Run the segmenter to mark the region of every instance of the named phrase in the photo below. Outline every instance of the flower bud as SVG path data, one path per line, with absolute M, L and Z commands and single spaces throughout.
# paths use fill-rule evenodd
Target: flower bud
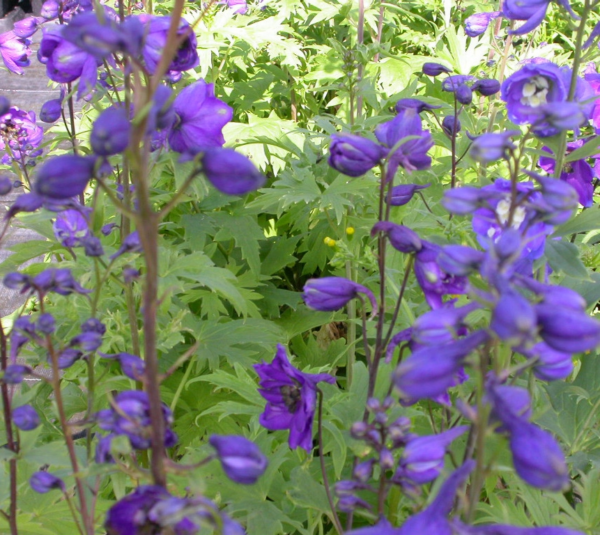
M 408 203 L 413 197 L 417 191 L 422 190 L 427 188 L 431 185 L 429 183 L 424 185 L 410 184 L 404 184 L 393 187 L 391 192 L 391 196 L 389 201 L 390 205 L 395 206 L 402 206 Z
M 466 276 L 478 270 L 485 257 L 485 253 L 466 246 L 458 245 L 451 245 L 443 247 L 438 259 L 438 264 L 443 271 L 449 274 L 459 276 Z
M 379 164 L 385 153 L 385 149 L 373 141 L 359 136 L 348 134 L 333 134 L 330 149 L 330 155 L 328 161 L 330 166 L 343 174 L 352 177 L 358 177 L 363 175 L 371 169 Z
M 515 229 L 509 228 L 503 231 L 500 237 L 494 245 L 494 250 L 499 258 L 503 260 L 511 257 L 519 252 L 521 248 L 523 239 L 521 233 Z
M 428 111 L 442 107 L 438 105 L 432 105 L 425 102 L 419 99 L 413 98 L 405 98 L 400 100 L 396 103 L 395 108 L 396 112 L 400 113 L 404 110 L 409 109 L 415 110 L 419 114 L 424 111 Z
M 386 221 L 381 221 L 374 225 L 370 235 L 374 235 L 379 232 L 383 232 L 388 238 L 392 246 L 399 251 L 408 254 L 418 252 L 422 247 L 421 241 L 419 237 L 414 231 L 407 227 Z
M 10 109 L 10 102 L 8 98 L 2 95 L 1 97 L 0 95 L 0 116 L 4 115 L 8 113 Z
M 103 111 L 93 124 L 92 131 L 90 137 L 90 142 L 93 152 L 99 156 L 111 156 L 122 152 L 128 147 L 131 131 L 131 125 L 126 112 L 122 107 L 115 107 L 113 106 Z
M 24 375 L 29 375 L 33 370 L 28 366 L 16 364 L 12 364 L 7 366 L 5 370 L 4 375 L 2 379 L 5 384 L 20 384 L 24 379 Z
M 1 174 L 0 179 L 0 196 L 2 196 L 6 195 L 11 192 L 11 191 L 13 187 L 13 182 L 10 177 Z
M 41 15 L 44 19 L 49 20 L 53 20 L 57 18 L 60 10 L 60 4 L 58 0 L 46 0 L 42 5 L 41 11 Z
M 445 209 L 450 212 L 457 215 L 467 215 L 471 213 L 475 210 L 480 207 L 485 198 L 485 193 L 479 188 L 468 186 L 463 186 L 463 187 L 451 189 L 445 192 L 442 202 Z
M 382 470 L 389 470 L 393 468 L 395 463 L 394 458 L 390 450 L 384 447 L 380 452 L 379 461 L 380 466 Z
M 72 155 L 61 155 L 48 160 L 39 170 L 34 186 L 34 191 L 40 196 L 58 200 L 64 200 L 82 194 L 85 190 L 89 181 L 93 176 L 94 172 L 95 158 Z
M 57 121 L 61 116 L 62 112 L 62 99 L 53 99 L 45 102 L 42 106 L 39 116 L 40 120 L 46 123 L 53 123 Z
M 496 18 L 501 14 L 497 10 L 496 12 L 476 13 L 468 17 L 465 21 L 465 34 L 470 37 L 476 37 L 484 33 L 487 29 L 491 20 Z
M 353 472 L 353 478 L 357 480 L 362 483 L 366 483 L 372 477 L 373 471 L 374 460 L 372 459 L 365 461 L 357 464 Z
M 230 436 L 212 435 L 208 441 L 216 450 L 223 469 L 228 477 L 233 481 L 240 484 L 254 484 L 267 468 L 268 461 L 256 444 L 241 436 Z
M 223 193 L 230 195 L 243 195 L 258 189 L 264 185 L 266 179 L 253 164 L 250 159 L 232 149 L 226 148 L 216 148 L 205 151 L 201 159 L 203 171 L 206 177 L 212 184 L 217 189 Z
M 441 64 L 432 62 L 427 62 L 423 64 L 422 72 L 429 76 L 436 77 L 443 73 L 447 73 L 451 72 L 451 69 Z
M 540 328 L 540 334 L 543 340 L 554 350 L 570 354 L 594 350 L 600 343 L 600 322 L 583 312 L 577 313 L 571 309 L 559 308 L 546 303 L 535 306 Z
M 534 308 L 525 297 L 515 292 L 505 292 L 499 299 L 492 313 L 490 327 L 498 336 L 502 340 L 513 346 L 529 342 L 536 335 L 537 327 L 537 320 L 536 313 Z
M 461 125 L 460 120 L 453 115 L 449 115 L 444 118 L 442 122 L 442 128 L 444 132 L 450 137 L 455 136 L 461 129 Z
M 511 136 L 519 135 L 521 132 L 512 130 L 501 133 L 485 133 L 475 139 L 470 149 L 470 154 L 473 159 L 481 163 L 490 163 L 507 157 L 507 152 L 516 148 L 510 139 Z
M 36 326 L 37 330 L 43 334 L 49 335 L 54 333 L 56 325 L 55 324 L 55 320 L 53 316 L 49 313 L 45 313 L 40 315 L 37 322 L 36 321 Z
M 350 432 L 351 436 L 356 439 L 360 439 L 364 438 L 369 429 L 368 423 L 360 422 L 355 422 L 351 427 Z
M 82 242 L 84 248 L 84 252 L 86 256 L 91 257 L 99 257 L 104 255 L 104 250 L 100 239 L 94 236 L 88 235 Z
M 309 279 L 305 285 L 302 297 L 309 308 L 321 311 L 335 311 L 340 309 L 344 306 L 352 299 L 356 298 L 361 293 L 366 295 L 369 299 L 373 308 L 373 315 L 377 310 L 377 304 L 373 293 L 365 287 L 357 283 L 341 277 L 326 277 L 318 279 Z
M 478 93 L 483 96 L 490 96 L 495 94 L 499 92 L 501 86 L 499 81 L 494 79 L 480 79 L 475 82 L 472 87 L 472 90 Z
M 454 92 L 457 101 L 463 105 L 467 105 L 471 104 L 473 96 L 473 91 L 468 85 L 464 84 L 460 84 Z
M 59 489 L 64 492 L 65 490 L 65 484 L 61 479 L 45 471 L 38 471 L 32 475 L 29 482 L 32 489 L 37 492 L 43 494 L 55 489 Z
M 26 405 L 13 409 L 12 416 L 15 426 L 24 431 L 29 431 L 38 427 L 40 423 L 39 415 L 33 407 L 29 405 Z

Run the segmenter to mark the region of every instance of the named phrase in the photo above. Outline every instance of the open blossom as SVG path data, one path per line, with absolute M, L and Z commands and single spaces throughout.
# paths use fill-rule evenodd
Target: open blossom
M 300 447 L 308 451 L 312 451 L 312 431 L 317 399 L 317 385 L 320 381 L 335 384 L 335 378 L 328 374 L 310 374 L 304 373 L 292 366 L 288 359 L 285 348 L 279 344 L 277 352 L 271 364 L 262 363 L 253 366 L 260 377 L 259 390 L 260 394 L 268 401 L 265 410 L 261 415 L 259 421 L 262 426 L 271 430 L 280 430 L 289 429 L 289 446 L 293 449 Z
M 43 129 L 36 124 L 36 115 L 34 111 L 27 112 L 16 107 L 11 107 L 6 114 L 0 116 L 0 147 L 5 153 L 0 161 L 0 163 L 10 165 L 13 160 L 22 164 L 22 159 L 27 159 L 39 155 L 42 151 L 38 148 L 41 144 L 43 140 Z
M 503 4 L 502 15 L 510 20 L 525 21 L 518 29 L 511 30 L 510 33 L 518 35 L 523 35 L 532 31 L 538 27 L 545 18 L 547 9 L 552 0 L 506 0 Z M 568 0 L 557 0 L 562 5 L 573 18 L 577 18 L 570 6 Z
M 32 53 L 29 47 L 29 40 L 20 37 L 13 32 L 15 31 L 11 31 L 0 34 L 0 56 L 8 70 L 16 74 L 23 74 L 23 68 L 30 65 L 29 57 Z
M 88 223 L 84 216 L 77 210 L 67 210 L 59 213 L 53 225 L 53 230 L 58 241 L 65 247 L 75 247 L 80 246 L 89 234 L 89 230 Z

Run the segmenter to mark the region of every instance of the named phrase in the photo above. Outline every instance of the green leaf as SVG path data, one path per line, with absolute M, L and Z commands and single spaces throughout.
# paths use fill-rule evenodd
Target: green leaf
M 569 276 L 580 279 L 590 279 L 588 271 L 579 258 L 579 250 L 576 245 L 564 240 L 557 241 L 552 239 L 546 241 L 546 246 L 545 255 L 550 265 L 554 270 L 562 272 Z
M 588 141 L 581 147 L 568 154 L 565 159 L 565 163 L 571 162 L 579 160 L 588 158 L 598 153 L 598 147 L 600 147 L 600 136 L 595 136 Z
M 597 207 L 593 207 L 583 211 L 575 217 L 570 220 L 566 223 L 558 227 L 553 234 L 553 236 L 566 236 L 579 233 L 586 232 L 591 230 L 600 229 L 600 209 Z
M 220 229 L 215 236 L 215 240 L 220 241 L 234 238 L 237 247 L 241 249 L 243 258 L 247 261 L 251 271 L 257 276 L 260 272 L 260 268 L 259 241 L 265 240 L 266 238 L 261 228 L 253 217 L 249 216 L 234 216 L 224 213 L 216 213 L 212 215 Z

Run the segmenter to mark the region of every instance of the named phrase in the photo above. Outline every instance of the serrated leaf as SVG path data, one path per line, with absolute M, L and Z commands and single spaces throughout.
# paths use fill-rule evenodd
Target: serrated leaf
M 558 241 L 554 240 L 547 240 L 546 245 L 545 255 L 550 265 L 554 270 L 562 272 L 569 276 L 579 279 L 589 279 L 589 275 L 588 271 L 579 258 L 579 250 L 576 245 L 567 241 L 563 240 Z
M 257 276 L 260 272 L 260 251 L 259 242 L 266 239 L 265 235 L 255 219 L 250 216 L 234 216 L 223 213 L 213 215 L 220 229 L 215 236 L 215 240 L 234 239 L 236 246 L 241 249 L 242 256 L 248 263 L 250 270 Z

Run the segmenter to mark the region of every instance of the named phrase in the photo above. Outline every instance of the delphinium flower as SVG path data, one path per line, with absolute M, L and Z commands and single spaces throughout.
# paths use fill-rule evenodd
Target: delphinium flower
M 523 35 L 532 31 L 538 27 L 545 18 L 547 9 L 552 0 L 529 0 L 525 1 L 519 0 L 506 0 L 502 5 L 502 15 L 510 20 L 525 21 L 518 29 L 510 30 L 510 34 Z M 573 18 L 577 18 L 570 6 L 568 0 L 558 0 L 558 2 Z
M 312 451 L 312 433 L 317 397 L 317 386 L 319 382 L 335 383 L 335 378 L 328 374 L 310 374 L 302 372 L 291 365 L 288 359 L 285 348 L 279 344 L 277 352 L 271 364 L 264 363 L 253 365 L 260 378 L 259 393 L 268 401 L 265 410 L 261 415 L 259 421 L 262 426 L 271 430 L 280 430 L 289 429 L 289 446 L 293 449 L 300 447 L 308 451 Z
M 586 67 L 584 74 L 584 79 L 590 86 L 596 97 L 600 96 L 600 75 L 597 71 L 596 65 L 591 61 Z M 593 108 L 591 114 L 591 121 L 595 128 L 597 135 L 600 131 L 600 102 L 597 98 L 593 103 Z
M 423 64 L 422 70 L 424 74 L 434 77 L 438 76 L 443 73 L 447 73 L 451 72 L 451 69 L 441 64 L 432 62 L 427 62 Z
M 500 133 L 486 133 L 476 138 L 470 148 L 470 154 L 472 158 L 481 163 L 490 163 L 502 159 L 508 159 L 509 151 L 515 150 L 516 146 L 509 138 L 520 134 L 519 131 L 511 130 Z
M 262 453 L 256 444 L 244 437 L 231 435 L 227 436 L 219 435 L 212 435 L 209 439 L 210 445 L 215 448 L 217 455 L 226 474 L 231 480 L 237 483 L 247 485 L 254 484 L 267 468 L 268 460 Z
M 90 137 L 90 144 L 94 154 L 105 157 L 121 153 L 128 147 L 131 130 L 131 123 L 124 108 L 112 106 L 104 110 L 94 122 Z
M 260 188 L 265 184 L 266 178 L 248 157 L 232 149 L 226 148 L 209 148 L 204 151 L 200 160 L 203 174 L 216 189 L 223 193 L 230 195 L 244 195 Z
M 62 113 L 62 102 L 63 96 L 61 93 L 61 97 L 57 99 L 52 99 L 44 102 L 40 111 L 40 120 L 46 123 L 54 123 L 61 117 Z
M 222 132 L 223 127 L 233 118 L 233 109 L 216 97 L 214 91 L 214 85 L 207 83 L 201 79 L 188 86 L 177 95 L 172 107 L 175 114 L 175 122 L 168 136 L 169 147 L 176 152 L 195 154 L 207 148 L 222 147 L 225 141 Z
M 525 527 L 503 524 L 483 525 L 479 524 L 473 526 L 464 524 L 456 517 L 452 523 L 452 527 L 454 535 L 583 535 L 582 532 L 568 528 L 552 526 L 544 527 Z
M 27 166 L 29 159 L 39 155 L 42 151 L 38 148 L 43 140 L 43 129 L 36 124 L 36 116 L 33 111 L 27 112 L 16 107 L 11 107 L 8 112 L 0 117 L 0 150 L 5 151 L 0 163 L 5 164 L 10 164 L 13 160 L 22 165 L 24 162 Z
M 430 183 L 422 185 L 414 184 L 401 184 L 393 187 L 391 191 L 391 195 L 389 199 L 389 203 L 393 206 L 402 206 L 408 203 L 414 196 L 418 192 L 429 187 Z
M 126 253 L 131 253 L 129 252 L 137 253 L 142 252 L 142 248 L 140 240 L 138 231 L 135 231 L 130 234 L 124 239 L 122 244 L 119 248 L 109 259 L 113 260 Z
M 484 33 L 487 29 L 491 21 L 500 16 L 500 12 L 496 11 L 494 12 L 490 12 L 476 13 L 468 17 L 465 21 L 465 34 L 470 37 L 476 37 Z
M 138 381 L 143 381 L 145 372 L 145 362 L 138 356 L 128 353 L 120 353 L 112 355 L 101 354 L 102 358 L 113 359 L 118 361 L 121 367 L 123 374 L 131 379 Z
M 577 191 L 579 203 L 584 207 L 588 208 L 592 206 L 594 189 L 593 184 L 594 172 L 590 164 L 584 159 L 568 162 L 564 165 L 560 177 L 560 179 L 568 183 Z M 549 175 L 553 175 L 555 168 L 555 158 L 541 156 L 538 162 L 540 167 Z M 581 139 L 567 144 L 567 153 L 571 152 L 582 147 L 585 143 Z M 542 150 L 550 154 L 552 154 L 548 147 L 543 147 Z
M 89 234 L 89 229 L 88 222 L 84 216 L 77 210 L 66 210 L 58 214 L 53 226 L 54 233 L 58 241 L 65 247 L 76 247 L 80 246 Z
M 43 197 L 58 200 L 65 200 L 82 194 L 85 190 L 89 182 L 94 175 L 94 171 L 96 160 L 94 157 L 73 155 L 61 155 L 47 160 L 42 167 L 38 171 L 34 185 L 34 192 Z
M 358 177 L 363 175 L 374 167 L 380 163 L 386 152 L 384 148 L 378 144 L 366 138 L 360 136 L 349 134 L 334 134 L 329 148 L 330 154 L 328 162 L 331 167 L 344 174 L 351 177 Z
M 422 248 L 422 243 L 418 235 L 412 230 L 405 226 L 396 224 L 388 221 L 382 221 L 375 224 L 371 232 L 371 236 L 381 232 L 386 236 L 394 249 L 406 254 L 419 252 Z
M 38 427 L 40 423 L 40 419 L 38 414 L 34 408 L 30 405 L 24 405 L 13 409 L 12 414 L 12 418 L 15 426 L 24 431 L 29 431 Z
M 2 380 L 5 384 L 9 384 L 13 385 L 22 383 L 26 375 L 30 375 L 32 373 L 32 369 L 28 366 L 19 364 L 11 364 L 6 367 Z
M 15 35 L 21 38 L 28 38 L 35 34 L 45 19 L 41 17 L 32 16 L 21 20 L 14 23 L 13 31 Z
M 147 393 L 142 391 L 125 391 L 115 395 L 112 408 L 99 411 L 95 416 L 100 428 L 114 435 L 123 435 L 127 437 L 134 449 L 150 449 L 150 443 L 151 430 L 150 407 Z M 164 444 L 168 449 L 177 443 L 177 436 L 170 428 L 173 422 L 173 417 L 169 408 L 163 404 L 162 413 L 166 428 L 164 439 Z
M 166 43 L 171 22 L 171 18 L 167 16 L 162 17 L 144 14 L 137 16 L 144 26 L 144 34 L 145 38 L 143 44 L 142 55 L 144 62 L 150 74 L 154 74 Z M 169 68 L 169 71 L 182 72 L 193 68 L 197 66 L 199 62 L 196 37 L 193 30 L 191 30 L 187 21 L 182 20 L 179 27 L 178 36 L 185 35 L 187 36 L 179 48 Z
M 333 311 L 338 310 L 345 306 L 352 299 L 357 298 L 360 294 L 364 294 L 371 302 L 374 314 L 377 309 L 377 303 L 373 294 L 368 288 L 357 283 L 341 277 L 324 277 L 317 279 L 312 279 L 308 280 L 304 287 L 303 298 L 308 307 L 321 311 Z
M 32 475 L 29 481 L 31 488 L 35 491 L 42 494 L 49 492 L 52 490 L 57 489 L 65 492 L 66 488 L 64 482 L 59 478 L 48 472 L 42 471 L 38 471 Z
M 227 5 L 234 13 L 241 14 L 246 14 L 248 10 L 247 4 L 247 0 L 226 0 Z
M 32 53 L 29 47 L 29 40 L 18 36 L 12 31 L 0 34 L 0 55 L 6 68 L 10 71 L 16 74 L 23 74 L 23 68 L 30 65 L 29 57 Z

